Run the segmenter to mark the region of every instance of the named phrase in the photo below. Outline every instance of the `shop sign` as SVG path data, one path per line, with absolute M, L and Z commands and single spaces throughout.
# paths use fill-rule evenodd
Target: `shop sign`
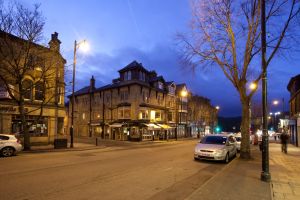
M 15 112 L 16 112 L 17 109 L 15 107 L 11 106 L 0 106 L 0 113 L 3 112 L 1 113 Z

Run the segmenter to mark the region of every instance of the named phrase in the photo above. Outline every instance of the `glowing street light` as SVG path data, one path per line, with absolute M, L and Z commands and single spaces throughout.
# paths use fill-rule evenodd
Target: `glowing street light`
M 89 46 L 86 40 L 81 41 L 77 43 L 77 42 L 75 39 L 74 45 L 73 68 L 72 86 L 72 100 L 71 115 L 71 119 L 70 136 L 71 139 L 70 144 L 70 148 L 73 148 L 74 134 L 74 103 L 75 97 L 74 93 L 75 87 L 75 80 L 76 62 L 76 52 L 81 46 L 81 50 L 84 52 L 87 52 L 89 50 Z
M 221 108 L 218 106 L 214 107 L 218 110 Z
M 279 101 L 278 100 L 274 100 L 273 103 L 273 105 L 278 105 L 279 103 Z
M 255 90 L 257 88 L 257 84 L 253 82 L 249 85 L 249 89 L 251 90 Z

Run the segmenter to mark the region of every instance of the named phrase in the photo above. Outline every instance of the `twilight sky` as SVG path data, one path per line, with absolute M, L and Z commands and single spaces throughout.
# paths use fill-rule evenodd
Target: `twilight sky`
M 71 76 L 74 40 L 80 41 L 84 39 L 89 41 L 91 48 L 89 54 L 77 53 L 76 90 L 89 84 L 89 79 L 94 75 L 97 87 L 111 83 L 112 79 L 118 77 L 118 70 L 135 60 L 142 63 L 149 70 L 156 70 L 159 75 L 163 75 L 166 81 L 185 82 L 193 93 L 210 98 L 213 105 L 220 105 L 220 116 L 241 116 L 241 109 L 237 92 L 216 66 L 206 71 L 198 70 L 194 73 L 187 69 L 183 69 L 179 62 L 179 52 L 176 48 L 175 36 L 177 32 L 187 32 L 191 14 L 189 0 L 66 0 L 18 0 L 28 7 L 35 3 L 41 3 L 41 10 L 46 20 L 44 35 L 46 44 L 49 40 L 51 35 L 54 31 L 59 32 L 59 38 L 62 42 L 61 51 L 63 56 L 67 61 L 69 71 L 66 75 Z M 284 97 L 286 104 L 284 108 L 288 108 L 289 93 L 286 88 L 290 78 L 298 74 L 300 70 L 300 53 L 292 59 L 284 59 L 280 58 L 273 60 L 268 70 L 268 83 L 269 101 L 276 99 L 280 100 Z M 271 107 L 271 112 L 281 111 L 282 105 L 277 108 Z M 260 102 L 260 88 L 254 100 Z

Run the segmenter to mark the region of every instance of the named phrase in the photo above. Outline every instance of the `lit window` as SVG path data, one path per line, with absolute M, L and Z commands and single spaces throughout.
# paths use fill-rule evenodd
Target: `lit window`
M 140 110 L 139 115 L 139 119 L 148 119 L 149 116 L 148 111 L 149 110 Z
M 82 113 L 82 119 L 85 120 L 86 116 L 85 117 L 85 113 Z
M 118 111 L 118 118 L 121 119 L 130 119 L 131 117 L 131 112 L 130 108 L 128 108 L 122 107 L 124 108 L 119 108 Z

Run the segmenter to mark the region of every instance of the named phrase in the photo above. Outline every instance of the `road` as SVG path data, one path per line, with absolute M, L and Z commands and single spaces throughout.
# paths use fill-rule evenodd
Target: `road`
M 72 199 L 87 199 L 91 200 L 106 199 L 173 199 L 184 199 L 208 180 L 223 168 L 225 164 L 220 163 L 197 161 L 193 161 L 193 152 L 196 140 L 187 140 L 189 141 L 170 142 L 168 143 L 129 147 L 109 147 L 102 149 L 97 149 L 81 151 L 56 152 L 38 153 L 25 153 L 9 158 L 0 158 L 0 199 L 7 200 L 11 200 Z

